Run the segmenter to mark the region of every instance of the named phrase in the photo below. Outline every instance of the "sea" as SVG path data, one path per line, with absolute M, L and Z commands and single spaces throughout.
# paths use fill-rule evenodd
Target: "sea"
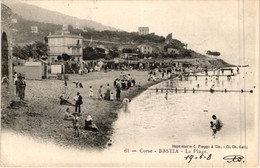
M 136 157 L 143 153 L 151 151 L 163 160 L 169 155 L 170 149 L 176 149 L 175 147 L 179 145 L 186 146 L 194 146 L 196 150 L 200 146 L 210 147 L 206 152 L 211 154 L 215 157 L 219 155 L 219 158 L 214 158 L 215 164 L 222 163 L 225 165 L 222 158 L 228 154 L 238 154 L 244 156 L 255 149 L 255 142 L 253 138 L 257 138 L 257 112 L 258 108 L 257 99 L 258 98 L 256 69 L 252 67 L 240 67 L 237 74 L 237 68 L 233 68 L 235 75 L 229 79 L 225 76 L 220 76 L 218 80 L 213 76 L 205 76 L 191 77 L 186 81 L 181 81 L 178 79 L 171 79 L 153 86 L 131 101 L 127 110 L 123 109 L 120 110 L 118 119 L 114 125 L 113 144 L 109 150 L 114 151 L 121 151 L 133 156 L 132 160 L 141 160 Z M 219 120 L 223 123 L 223 127 L 214 135 L 209 123 L 212 121 L 212 115 L 216 115 Z M 178 156 L 186 157 L 185 149 L 177 151 L 181 153 L 172 159 L 173 161 L 186 160 Z M 219 91 L 211 93 L 210 88 Z M 230 74 L 230 71 L 225 71 L 224 75 Z M 213 71 L 209 71 L 209 75 L 213 75 Z M 242 146 L 250 149 L 242 150 Z M 167 97 L 166 96 L 166 89 L 169 89 Z M 153 89 L 158 88 L 158 93 Z M 178 88 L 177 93 L 174 88 Z M 166 164 L 170 160 L 165 160 Z M 148 154 L 140 156 L 145 157 Z M 185 86 L 186 92 L 183 91 Z M 162 93 L 161 88 L 164 89 Z

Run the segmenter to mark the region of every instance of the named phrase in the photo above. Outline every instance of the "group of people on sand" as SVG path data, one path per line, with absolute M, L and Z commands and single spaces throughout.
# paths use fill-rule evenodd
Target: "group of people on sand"
M 60 105 L 76 106 L 75 107 L 75 112 L 73 113 L 70 112 L 70 108 L 67 108 L 64 115 L 64 120 L 67 121 L 72 121 L 73 126 L 75 134 L 75 137 L 79 137 L 80 119 L 81 115 L 82 117 L 81 110 L 81 106 L 83 103 L 82 99 L 83 99 L 79 92 L 78 91 L 77 96 L 76 96 L 73 98 L 75 102 L 75 105 L 64 98 L 63 97 L 62 95 L 60 98 Z M 98 127 L 94 124 L 93 120 L 90 114 L 87 114 L 85 121 L 85 124 L 84 129 L 87 130 L 95 132 L 99 132 L 99 131 Z M 122 102 L 123 104 L 123 108 L 125 112 L 128 111 L 128 106 L 132 99 L 124 98 Z
M 26 86 L 25 77 L 22 76 L 20 72 L 18 75 L 15 71 L 14 74 L 14 83 L 16 87 L 16 96 L 20 98 L 20 100 L 24 100 L 25 94 L 25 90 Z
M 65 113 L 64 116 L 64 120 L 67 121 L 72 121 L 72 123 L 74 131 L 74 137 L 79 137 L 79 131 L 81 124 L 80 120 L 82 119 L 79 117 L 83 116 L 79 113 L 75 113 L 77 112 L 71 114 L 70 110 L 71 109 L 67 108 Z M 85 123 L 84 128 L 85 130 L 89 130 L 94 132 L 98 132 L 99 131 L 97 127 L 93 122 L 93 120 L 90 114 L 87 114 L 86 118 L 85 119 Z
M 76 96 L 74 98 L 73 96 L 74 104 L 67 99 L 70 99 L 63 96 L 60 96 L 60 105 L 73 106 L 75 109 L 74 113 L 70 113 L 70 108 L 67 108 L 65 113 L 64 116 L 64 120 L 68 121 L 72 121 L 73 126 L 75 133 L 75 137 L 79 137 L 80 120 L 82 119 L 81 107 L 83 103 L 83 96 L 79 93 L 81 92 L 77 92 Z M 112 92 L 109 84 L 107 84 L 105 92 L 103 92 L 103 85 L 100 85 L 97 94 L 99 100 L 105 100 L 112 101 L 114 100 L 114 96 L 113 92 Z M 92 131 L 97 132 L 99 131 L 97 126 L 93 123 L 93 120 L 89 113 L 86 117 L 84 129 Z M 116 100 L 119 101 L 121 100 L 121 88 L 120 86 L 116 86 Z M 122 102 L 123 103 L 124 111 L 127 111 L 128 107 L 128 105 L 131 101 L 130 99 L 126 98 L 124 98 Z M 89 86 L 89 96 L 90 98 L 94 98 L 94 92 L 92 86 Z M 83 88 L 83 86 L 81 82 L 75 81 L 76 87 Z M 130 81 L 134 78 L 131 78 L 130 74 L 127 76 Z M 82 87 L 80 85 L 81 83 Z
M 109 84 L 107 84 L 106 89 L 106 90 L 103 94 L 103 85 L 100 85 L 99 89 L 98 90 L 98 100 L 101 100 L 114 101 L 114 94 L 112 90 L 111 92 L 111 88 Z M 93 95 L 93 92 L 91 87 L 90 89 L 90 97 L 92 97 L 91 95 Z
M 25 96 L 25 90 L 26 86 L 25 77 L 22 76 L 21 73 L 17 74 L 18 73 L 14 72 L 13 79 L 15 86 L 15 88 L 16 96 L 20 98 L 20 100 L 24 100 Z M 7 89 L 9 86 L 9 79 L 6 75 L 4 76 L 3 77 L 1 82 L 3 86 L 3 84 L 6 84 Z
M 119 88 L 124 90 L 128 90 L 129 88 L 134 86 L 136 85 L 136 81 L 135 80 L 131 75 L 132 74 L 129 74 L 127 75 L 122 72 L 121 71 L 120 77 L 115 79 L 114 82 L 114 86 L 115 88 Z
M 75 137 L 79 137 L 80 119 L 80 118 L 82 115 L 81 110 L 81 106 L 83 103 L 83 98 L 80 93 L 81 92 L 77 92 L 77 95 L 72 99 L 75 101 L 75 105 L 64 98 L 62 97 L 64 96 L 60 96 L 60 105 L 76 106 L 75 107 L 75 112 L 73 113 L 70 112 L 70 108 L 67 108 L 65 113 L 64 116 L 64 120 L 67 121 L 72 121 L 73 126 L 75 134 Z M 93 122 L 93 120 L 89 113 L 87 116 L 85 120 L 85 124 L 84 129 L 86 130 L 90 130 L 96 132 L 98 132 L 98 128 L 97 127 Z

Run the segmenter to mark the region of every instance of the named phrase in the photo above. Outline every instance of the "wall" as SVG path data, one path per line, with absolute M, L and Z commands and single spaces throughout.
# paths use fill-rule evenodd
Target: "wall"
M 152 52 L 152 47 L 147 45 L 142 45 L 141 48 L 140 48 L 142 53 L 145 54 L 151 54 Z
M 62 70 L 61 65 L 51 65 L 51 73 L 55 73 L 54 74 L 58 73 L 62 73 Z
M 15 72 L 19 73 L 17 74 L 21 73 L 24 77 L 25 75 L 25 79 L 34 79 L 41 80 L 42 78 L 42 66 L 15 66 L 14 68 Z
M 50 55 L 62 55 L 63 53 L 67 53 L 68 55 L 75 56 L 82 56 L 82 43 L 82 39 L 78 38 L 66 37 L 57 37 L 53 38 L 49 38 L 49 42 L 48 43 L 50 50 Z M 78 49 L 70 47 L 68 46 L 77 46 L 75 45 L 79 45 L 81 48 Z

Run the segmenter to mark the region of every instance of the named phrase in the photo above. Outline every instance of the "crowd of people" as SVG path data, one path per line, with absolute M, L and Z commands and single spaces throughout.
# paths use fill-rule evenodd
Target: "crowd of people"
M 114 86 L 115 88 L 119 88 L 125 90 L 129 89 L 129 88 L 134 86 L 136 85 L 136 81 L 135 80 L 131 75 L 132 74 L 129 74 L 127 75 L 122 72 L 120 73 L 120 77 L 115 79 L 114 82 Z
M 94 93 L 98 93 L 97 94 L 97 100 L 117 101 L 121 101 L 121 90 L 127 90 L 132 87 L 136 86 L 136 81 L 130 74 L 126 74 L 123 72 L 121 72 L 119 77 L 114 80 L 114 89 L 111 89 L 109 82 L 104 89 L 102 84 L 100 85 L 96 92 L 94 91 L 92 86 L 89 86 L 89 98 L 95 99 Z M 80 119 L 82 115 L 81 107 L 83 103 L 83 96 L 78 91 L 76 95 L 77 96 L 73 97 L 74 103 L 71 103 L 69 100 L 62 96 L 60 96 L 60 105 L 73 106 L 76 110 L 72 113 L 70 112 L 70 108 L 66 108 L 64 116 L 64 121 L 72 121 L 73 129 L 74 127 L 75 137 L 79 137 Z M 148 71 L 148 80 L 154 81 L 159 78 L 164 79 L 171 78 L 175 75 L 178 76 L 192 73 L 193 71 L 186 67 L 180 68 L 169 67 L 167 68 L 157 69 Z M 25 79 L 20 73 L 18 75 L 15 71 L 14 76 L 14 83 L 16 87 L 16 96 L 20 98 L 20 100 L 24 100 L 26 84 Z M 84 129 L 92 131 L 97 132 L 99 131 L 98 127 L 94 124 L 91 114 L 87 114 L 85 121 Z M 213 121 L 210 122 L 210 126 L 213 131 L 214 136 L 218 130 L 219 131 L 223 125 L 219 119 L 217 119 L 215 115 L 212 115 Z M 132 101 L 128 98 L 124 98 L 122 102 L 124 107 L 124 110 L 127 111 L 128 104 Z M 73 82 L 76 86 L 76 88 L 84 88 L 82 82 L 78 81 Z M 68 78 L 64 79 L 65 88 L 68 86 L 67 82 Z M 165 99 L 168 99 L 168 92 L 166 92 Z M 115 90 L 115 98 L 114 94 L 113 90 Z M 239 72 L 239 68 L 237 71 Z M 102 90 L 105 89 L 105 91 Z M 6 80 L 9 78 L 5 79 Z
M 109 82 L 106 86 L 104 91 L 103 89 L 103 85 L 100 85 L 97 91 L 97 99 L 100 100 L 115 101 L 113 100 L 120 101 L 121 101 L 121 90 L 124 89 L 128 89 L 133 86 L 135 86 L 135 80 L 130 74 L 126 75 L 122 72 L 121 71 L 120 77 L 115 80 L 114 84 L 116 95 L 116 99 L 114 98 L 114 94 L 111 88 Z M 81 120 L 82 113 L 81 112 L 81 107 L 83 103 L 83 96 L 79 93 L 81 92 L 77 92 L 76 96 L 74 97 L 73 98 L 74 103 L 73 103 L 69 101 L 69 97 L 64 96 L 60 96 L 60 105 L 73 106 L 76 110 L 72 113 L 70 112 L 70 108 L 67 108 L 64 115 L 64 120 L 68 121 L 72 121 L 73 126 L 75 134 L 75 137 L 79 137 L 79 130 L 80 124 L 79 120 Z M 86 119 L 85 120 L 85 124 L 84 129 L 92 131 L 97 132 L 99 131 L 98 127 L 94 124 L 92 117 L 88 114 Z M 131 101 L 130 99 L 126 98 L 125 97 L 122 101 L 124 111 L 127 111 L 128 107 L 128 105 Z M 89 96 L 91 99 L 95 99 L 93 87 L 89 85 Z M 71 83 L 74 83 L 76 86 L 76 88 L 83 89 L 83 83 L 79 81 L 75 81 Z M 65 82 L 65 87 L 69 87 L 66 79 Z

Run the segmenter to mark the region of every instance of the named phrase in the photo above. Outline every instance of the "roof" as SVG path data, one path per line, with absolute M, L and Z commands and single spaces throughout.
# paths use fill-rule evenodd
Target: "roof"
M 26 66 L 41 66 L 41 62 L 27 62 L 23 65 Z
M 54 62 L 49 64 L 53 65 L 62 65 L 64 63 L 60 62 Z
M 48 64 L 48 62 L 41 59 L 38 60 L 43 63 Z
M 78 38 L 83 39 L 83 36 L 74 34 L 70 34 L 70 32 L 66 31 L 58 31 L 56 32 L 52 35 L 47 36 L 47 38 L 62 38 L 66 37 L 71 38 Z
M 151 45 L 147 44 L 142 44 L 138 45 L 139 49 L 141 47 L 147 47 L 148 46 L 149 47 L 153 47 Z

